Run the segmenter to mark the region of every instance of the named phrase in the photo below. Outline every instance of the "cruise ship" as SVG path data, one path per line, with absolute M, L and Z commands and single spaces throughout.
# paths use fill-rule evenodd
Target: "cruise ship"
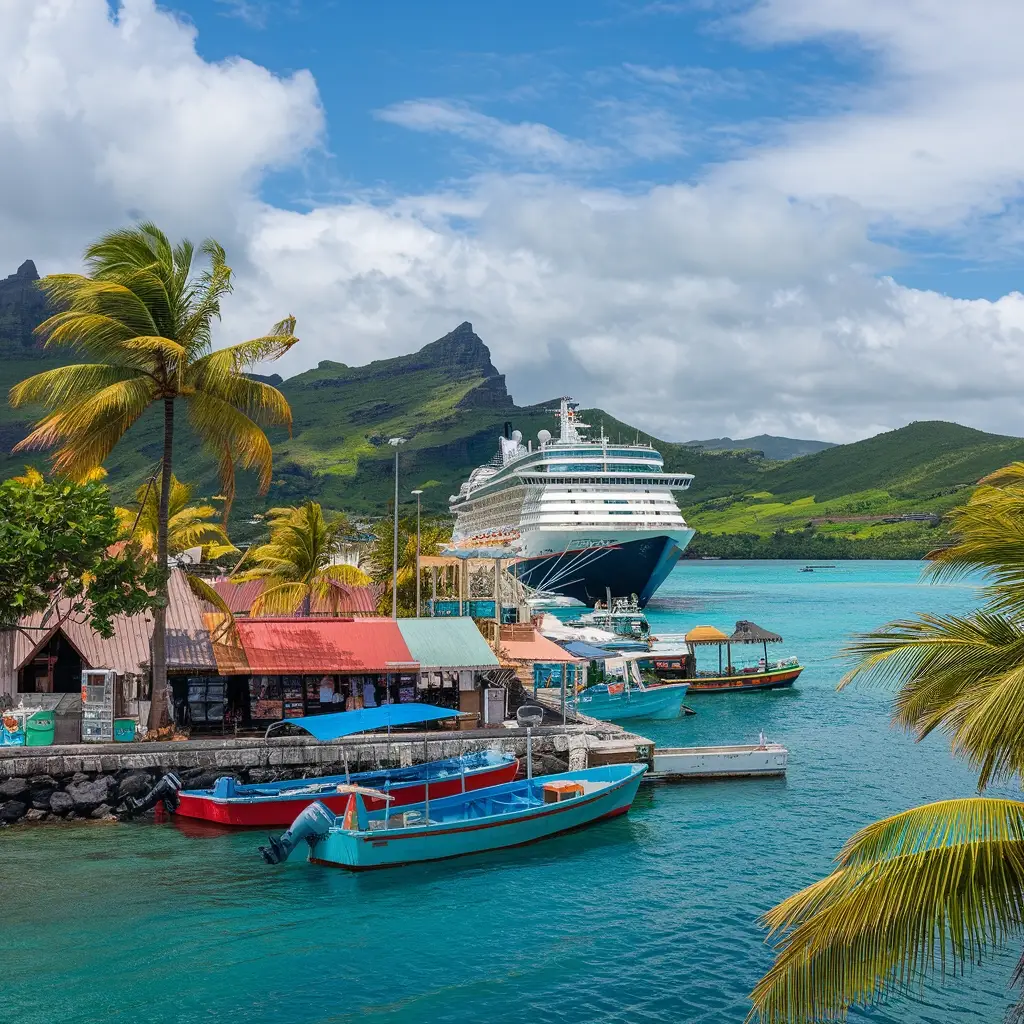
M 457 548 L 498 548 L 512 552 L 516 573 L 527 586 L 543 594 L 566 595 L 589 605 L 612 598 L 634 596 L 643 608 L 671 572 L 693 535 L 671 493 L 689 488 L 693 474 L 665 474 L 662 456 L 650 445 L 611 444 L 605 436 L 588 440 L 576 412 L 578 403 L 563 397 L 557 414 L 560 425 L 558 438 L 541 429 L 535 445 L 507 425 L 493 463 L 476 468 L 449 502 L 455 521 L 452 545 Z

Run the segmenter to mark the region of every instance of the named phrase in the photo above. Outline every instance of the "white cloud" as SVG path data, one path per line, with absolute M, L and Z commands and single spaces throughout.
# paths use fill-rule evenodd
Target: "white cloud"
M 1024 384 L 1024 297 L 966 301 L 906 288 L 874 273 L 889 255 L 866 241 L 863 217 L 851 204 L 797 205 L 776 194 L 690 186 L 661 187 L 630 199 L 541 182 L 483 182 L 473 197 L 478 216 L 472 234 L 438 222 L 434 203 L 424 217 L 407 198 L 402 208 L 347 204 L 301 214 L 265 208 L 253 237 L 250 261 L 262 269 L 227 324 L 234 334 L 255 329 L 275 314 L 281 295 L 304 316 L 303 351 L 294 350 L 293 370 L 321 357 L 356 363 L 406 352 L 469 318 L 485 340 L 521 402 L 542 400 L 565 390 L 663 436 L 680 439 L 728 433 L 738 437 L 763 430 L 847 440 L 915 419 L 956 418 L 991 429 L 1020 432 L 1018 395 Z
M 603 149 L 534 123 L 509 124 L 454 103 L 418 101 L 387 108 L 387 119 L 421 131 L 441 131 L 509 155 L 504 171 L 443 191 L 322 205 L 303 213 L 271 207 L 257 197 L 267 171 L 301 162 L 321 138 L 322 115 L 314 81 L 306 72 L 283 78 L 242 60 L 212 63 L 196 55 L 194 30 L 146 0 L 128 0 L 113 21 L 103 0 L 0 1 L 4 26 L 0 44 L 0 269 L 32 255 L 44 272 L 72 267 L 82 246 L 98 232 L 140 214 L 157 218 L 170 233 L 222 236 L 238 271 L 238 290 L 227 306 L 224 333 L 228 338 L 257 333 L 289 311 L 297 314 L 302 341 L 281 369 L 294 372 L 325 358 L 354 363 L 413 350 L 469 318 L 489 345 L 520 401 L 538 401 L 566 391 L 662 435 L 677 438 L 776 432 L 846 440 L 917 418 L 953 418 L 987 428 L 1022 434 L 1018 397 L 1024 386 L 1024 297 L 966 301 L 901 286 L 883 275 L 898 263 L 898 254 L 869 241 L 870 220 L 880 211 L 918 221 L 950 213 L 1005 194 L 984 131 L 953 177 L 946 159 L 931 180 L 910 174 L 894 116 L 923 104 L 918 83 L 929 74 L 945 91 L 960 139 L 971 138 L 975 120 L 990 127 L 990 110 L 974 111 L 973 73 L 982 62 L 977 32 L 966 38 L 960 71 L 953 46 L 933 54 L 906 17 L 870 3 L 764 3 L 747 29 L 765 43 L 851 31 L 885 57 L 886 89 L 907 83 L 908 100 L 895 114 L 861 104 L 853 113 L 798 128 L 790 141 L 704 182 L 620 191 L 559 181 L 556 175 L 605 158 Z M 1016 76 L 1001 39 L 984 82 Z M 846 169 L 818 139 L 829 139 L 857 165 Z M 518 162 L 547 169 L 545 175 L 511 175 Z
M 94 233 L 142 215 L 197 235 L 233 230 L 238 209 L 258 187 L 266 171 L 295 164 L 320 135 L 322 120 L 315 83 L 307 71 L 283 79 L 248 61 L 205 62 L 195 51 L 195 30 L 147 0 L 125 0 L 116 18 L 110 16 L 106 0 L 0 0 L 0 153 L 0 245 L 8 263 L 30 253 L 41 263 L 72 258 Z
M 767 185 L 797 196 L 844 196 L 903 226 L 956 230 L 970 215 L 997 212 L 1020 195 L 1024 173 L 1024 123 L 1016 113 L 1024 104 L 1024 63 L 1020 62 L 1019 41 L 1024 33 L 1024 6 L 1017 0 L 982 0 L 967 4 L 954 0 L 761 0 L 739 23 L 748 36 L 763 45 L 829 41 L 846 53 L 856 48 L 865 55 L 868 81 L 844 94 L 845 111 L 824 110 L 819 118 L 787 125 L 776 142 L 726 167 L 723 177 L 732 182 Z
M 605 161 L 606 152 L 581 141 L 569 138 L 546 125 L 532 122 L 510 123 L 484 114 L 466 105 L 440 99 L 419 99 L 401 102 L 378 111 L 376 115 L 379 119 L 416 131 L 449 134 L 486 145 L 514 160 L 542 166 L 593 167 Z

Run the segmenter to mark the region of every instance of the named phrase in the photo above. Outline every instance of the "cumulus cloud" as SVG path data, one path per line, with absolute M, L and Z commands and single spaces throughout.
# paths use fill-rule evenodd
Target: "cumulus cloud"
M 1024 68 L 1019 55 L 1019 41 L 1024 31 L 1024 6 L 1016 0 L 983 0 L 968 5 L 951 0 L 911 0 L 901 3 L 878 0 L 760 0 L 738 23 L 748 37 L 763 45 L 823 42 L 862 52 L 869 72 L 865 85 L 845 92 L 843 112 L 825 110 L 818 118 L 790 124 L 775 142 L 729 166 L 723 174 L 729 182 L 767 184 L 796 196 L 842 196 L 859 203 L 878 215 L 910 228 L 955 229 L 974 213 L 992 214 L 1020 196 L 1024 172 L 1024 123 L 1014 114 L 1024 103 Z
M 904 101 L 888 108 L 864 93 L 851 111 L 797 126 L 780 142 L 697 182 L 618 189 L 580 184 L 580 166 L 601 167 L 604 149 L 541 124 L 504 122 L 456 102 L 416 100 L 390 107 L 378 116 L 413 130 L 445 133 L 509 158 L 502 170 L 446 189 L 314 205 L 303 212 L 275 207 L 258 198 L 266 173 L 305 160 L 322 142 L 323 118 L 315 83 L 306 71 L 282 78 L 246 61 L 207 62 L 196 53 L 194 29 L 147 0 L 126 0 L 113 18 L 104 0 L 1 1 L 5 19 L 0 48 L 0 268 L 33 256 L 44 271 L 72 268 L 83 244 L 100 231 L 138 216 L 152 216 L 174 234 L 218 235 L 228 243 L 239 280 L 222 328 L 225 338 L 256 334 L 288 312 L 297 314 L 302 342 L 279 369 L 293 373 L 326 358 L 355 363 L 414 350 L 468 318 L 487 342 L 519 402 L 539 401 L 565 391 L 662 436 L 678 439 L 765 431 L 848 440 L 919 418 L 954 418 L 985 428 L 1020 433 L 1018 394 L 1024 386 L 1024 297 L 966 301 L 902 286 L 891 278 L 900 254 L 871 241 L 871 224 L 880 213 L 917 224 L 977 206 L 992 208 L 1014 192 L 1016 158 L 1010 143 L 989 152 L 990 111 L 973 111 L 976 70 L 990 89 L 999 76 L 1015 83 L 1017 71 L 1005 57 L 1013 12 L 1007 6 L 991 66 L 984 70 L 978 32 L 964 13 L 964 55 L 944 46 L 886 4 L 765 0 L 743 26 L 763 44 L 847 35 L 878 55 L 884 86 Z M 954 154 L 929 118 L 923 80 L 945 91 L 961 140 L 977 128 L 977 152 Z M 932 178 L 914 175 L 900 117 L 926 122 L 929 145 L 945 147 Z M 657 159 L 673 124 L 636 120 L 633 145 Z M 953 32 L 952 7 L 933 3 Z
M 125 0 L 114 17 L 105 0 L 3 0 L 0 48 L 0 237 L 8 263 L 30 253 L 41 263 L 71 260 L 86 240 L 99 231 L 138 217 L 150 217 L 193 235 L 233 231 L 238 209 L 255 193 L 265 172 L 295 164 L 320 136 L 323 122 L 315 82 L 307 71 L 283 79 L 242 58 L 212 64 L 196 54 L 194 28 L 147 0 Z

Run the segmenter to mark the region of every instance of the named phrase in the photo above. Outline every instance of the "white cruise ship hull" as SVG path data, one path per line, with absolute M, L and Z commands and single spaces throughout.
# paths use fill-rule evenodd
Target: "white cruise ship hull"
M 598 601 L 605 601 L 610 590 L 612 597 L 627 597 L 636 593 L 640 607 L 644 607 L 671 572 L 695 533 L 691 528 L 670 531 L 624 531 L 617 533 L 601 532 L 532 531 L 522 536 L 521 555 L 516 562 L 515 573 L 529 586 L 540 591 L 568 596 L 592 606 Z

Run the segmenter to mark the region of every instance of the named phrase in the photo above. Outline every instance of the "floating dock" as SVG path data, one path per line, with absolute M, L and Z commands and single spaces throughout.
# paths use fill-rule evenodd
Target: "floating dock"
M 788 762 L 788 750 L 782 744 L 767 742 L 762 744 L 667 748 L 655 749 L 653 756 L 653 769 L 647 777 L 650 782 L 674 782 L 728 778 L 785 776 Z

